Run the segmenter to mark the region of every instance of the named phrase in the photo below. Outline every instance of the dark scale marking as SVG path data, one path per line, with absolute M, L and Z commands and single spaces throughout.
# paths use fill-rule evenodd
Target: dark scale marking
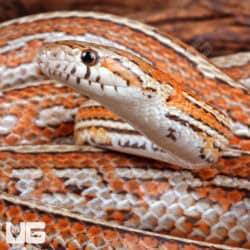
M 191 124 L 187 121 L 183 120 L 175 115 L 167 114 L 165 114 L 166 117 L 175 121 L 185 126 L 186 127 L 190 127 L 193 131 L 198 132 L 203 132 L 207 133 L 206 132 L 195 126 Z M 200 152 L 199 157 L 204 160 L 204 158 L 206 162 L 211 163 L 213 162 L 209 159 L 206 159 L 205 156 L 203 148 L 200 148 Z
M 123 67 L 129 71 L 130 71 L 130 68 L 123 64 L 121 60 L 119 58 L 115 58 L 112 60 L 119 62 L 122 66 Z M 136 77 L 140 83 L 144 81 L 137 75 L 138 74 L 132 73 L 134 77 Z M 122 75 L 118 72 L 117 71 L 113 71 L 113 73 L 117 75 L 123 79 L 124 79 Z M 131 83 L 127 78 L 126 80 L 126 84 L 128 88 L 131 84 L 129 83 Z M 131 61 L 139 67 L 139 64 L 135 61 L 132 59 L 129 60 Z M 119 53 L 119 51 L 116 51 L 116 53 L 122 56 L 124 56 L 124 55 Z M 149 73 L 144 71 L 142 71 L 147 74 Z
M 113 71 L 113 75 L 114 74 L 120 77 L 120 78 L 124 79 L 122 75 L 117 71 Z M 126 83 L 126 86 L 129 87 L 130 85 L 130 83 L 128 79 L 125 79 Z
M 226 128 L 227 130 L 231 128 L 229 127 L 228 126 L 228 125 L 215 114 L 214 113 L 207 110 L 203 107 L 196 103 L 186 97 L 184 97 L 187 101 L 192 103 L 193 105 L 199 109 L 201 109 L 206 113 L 212 115 L 216 120 L 218 122 L 225 128 Z M 215 107 L 211 106 L 212 110 L 213 109 L 221 115 L 225 117 L 227 116 L 217 107 L 213 108 Z M 188 94 L 189 96 L 195 99 L 197 98 L 195 97 L 189 93 Z
M 130 61 L 139 67 L 140 67 L 139 63 L 135 60 L 132 58 L 131 57 Z
M 113 71 L 113 74 L 118 75 L 120 78 L 121 76 L 121 74 L 117 71 Z
M 197 63 L 196 62 L 191 60 L 191 59 L 187 57 L 182 53 L 178 51 L 171 48 L 172 47 L 167 46 L 167 48 L 168 48 L 175 51 L 175 53 L 179 55 L 180 57 L 185 59 L 191 64 L 193 68 L 197 69 Z M 198 69 L 198 73 L 199 71 L 202 75 L 202 71 L 201 73 Z M 185 47 L 184 49 L 186 49 Z
M 226 81 L 218 77 L 214 77 L 214 80 L 220 84 L 224 84 L 232 88 Z M 237 88 L 240 89 L 242 91 L 243 91 L 244 94 L 250 94 L 250 91 L 242 85 L 242 88 Z
M 220 152 L 224 151 L 223 150 L 220 146 L 216 144 L 216 141 L 213 141 L 213 147 L 215 148 Z
M 228 83 L 224 80 L 218 77 L 214 77 L 213 79 L 217 82 L 221 84 L 226 84 L 228 87 Z
M 170 95 L 165 99 L 166 103 L 173 101 L 172 100 L 172 95 Z
M 73 76 L 76 72 L 76 68 L 74 66 L 71 71 L 71 73 Z
M 70 74 L 67 74 L 66 79 L 66 81 L 68 81 L 70 76 Z
M 88 82 L 89 86 L 91 86 L 91 82 L 92 83 L 90 79 Z
M 81 195 L 82 191 L 83 191 L 83 187 L 80 187 L 80 188 L 76 185 L 67 185 L 67 187 L 66 187 L 69 192 L 72 193 L 79 195 Z
M 114 58 L 112 59 L 120 64 L 122 64 L 122 61 L 118 58 Z M 123 55 L 119 53 L 119 51 L 118 50 L 117 54 L 121 55 L 122 57 Z
M 227 139 L 228 138 L 226 134 L 225 135 L 223 131 L 219 131 L 217 128 L 213 127 L 212 127 L 207 123 L 206 123 L 202 120 L 201 119 L 196 117 L 197 118 L 193 117 L 190 113 L 189 116 L 195 120 L 196 120 L 202 124 L 205 125 L 214 131 L 218 134 L 226 138 L 224 139 Z M 194 128 L 199 129 L 197 128 L 191 124 L 189 123 L 188 123 L 191 128 L 194 129 Z M 200 129 L 200 131 L 201 131 L 205 132 L 208 136 L 212 136 L 207 133 L 207 132 Z M 230 129 L 224 125 L 223 127 L 227 129 L 228 130 Z M 203 108 L 201 107 L 196 105 L 197 107 L 202 109 L 203 111 Z M 217 119 L 219 118 L 216 118 L 217 122 L 218 120 L 220 124 L 221 124 L 219 120 Z M 176 117 L 174 114 L 173 117 Z M 193 101 L 192 104 L 194 104 Z M 211 114 L 210 111 L 209 114 Z M 167 118 L 167 113 L 166 116 Z
M 124 129 L 120 129 L 112 128 L 105 126 L 99 125 L 101 126 L 93 126 L 97 129 L 103 129 L 107 131 L 112 133 L 116 133 L 119 132 L 119 134 L 132 135 L 139 135 L 139 133 L 137 131 Z M 87 129 L 88 130 L 92 129 L 94 127 L 92 126 L 82 126 L 84 127 L 80 127 L 75 130 L 78 132 L 83 131 Z M 88 120 L 86 121 L 93 120 L 94 120 L 94 118 L 92 119 L 87 118 L 85 119 L 81 119 L 81 121 Z M 103 118 L 105 119 L 101 119 L 105 121 L 107 119 Z M 102 120 L 99 118 L 98 116 L 98 120 Z M 113 121 L 114 123 L 117 121 Z
M 154 96 L 151 94 L 156 92 L 156 89 L 155 89 L 151 87 L 146 87 L 142 89 L 144 90 L 143 91 L 147 92 L 146 93 L 145 95 L 150 99 Z M 150 93 L 151 91 L 153 93 Z M 149 93 L 147 93 L 148 91 Z
M 90 68 L 88 67 L 86 67 L 86 73 L 84 77 L 86 79 L 88 79 L 90 75 Z
M 184 126 L 189 127 L 194 131 L 197 132 L 204 132 L 203 130 L 191 124 L 187 121 L 186 121 L 175 115 L 171 114 L 165 114 L 165 117 L 175 121 L 179 123 Z
M 151 87 L 146 87 L 142 89 L 146 91 L 156 92 L 156 89 Z
M 69 42 L 70 43 L 68 43 L 67 41 L 66 45 L 72 49 L 75 47 Z M 61 41 L 57 41 L 54 43 L 59 44 L 61 43 Z M 58 30 L 54 31 L 55 32 Z M 51 19 L 53 19 L 52 17 Z M 65 34 L 67 34 L 66 32 Z
M 68 65 L 65 65 L 63 71 L 65 72 L 67 69 Z
M 177 137 L 176 139 L 176 130 L 172 128 L 168 128 L 168 134 L 166 134 L 166 137 L 172 139 L 174 141 L 176 141 Z
M 209 163 L 213 163 L 213 161 L 208 158 L 207 159 L 203 148 L 200 148 L 200 152 L 199 157 L 203 160 L 204 160 Z
M 139 143 L 136 143 L 130 144 L 128 140 L 124 145 L 122 145 L 120 140 L 119 139 L 118 144 L 120 147 L 132 148 L 145 150 L 146 149 L 146 145 L 145 144 L 139 145 L 137 144 Z
M 139 144 L 135 143 L 128 146 L 132 148 L 137 148 L 145 150 L 146 148 L 146 147 L 145 143 L 139 146 L 137 145 Z
M 222 131 L 217 130 L 215 127 L 211 127 L 208 123 L 206 123 L 199 118 L 200 119 L 196 118 L 194 118 L 191 114 L 190 116 L 194 119 L 195 119 L 201 123 L 209 127 L 210 127 L 210 129 L 214 130 L 214 131 L 226 139 L 227 139 L 226 133 L 225 135 Z M 206 134 L 210 136 L 207 132 Z M 229 128 L 225 127 L 226 128 L 228 129 Z
M 204 160 L 205 160 L 206 156 L 205 156 L 203 148 L 200 148 L 200 153 L 199 157 Z
M 129 141 L 126 141 L 125 145 L 124 143 L 124 147 L 129 147 L 130 146 Z M 120 141 L 119 140 L 119 142 L 120 142 Z
M 157 147 L 154 143 L 153 145 L 152 143 L 151 148 L 154 152 L 164 152 L 161 148 Z
M 92 109 L 90 110 L 95 109 L 93 110 L 97 109 L 101 110 L 105 110 L 105 108 L 103 106 L 99 105 L 90 105 L 92 106 L 81 107 L 81 110 L 87 110 Z M 83 120 L 85 120 L 84 118 Z
M 202 96 L 200 92 L 188 84 L 187 83 L 183 83 L 183 84 L 185 87 L 187 89 L 192 93 L 197 96 L 198 96 L 204 100 L 206 100 L 205 96 Z M 190 92 L 189 95 L 191 96 Z
M 100 76 L 97 76 L 96 78 L 96 82 L 99 82 L 100 80 Z
M 80 84 L 81 79 L 82 78 L 78 77 L 76 79 L 77 84 Z

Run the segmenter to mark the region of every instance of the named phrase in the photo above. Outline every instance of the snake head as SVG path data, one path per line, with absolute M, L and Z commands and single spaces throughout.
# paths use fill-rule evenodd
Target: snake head
M 217 161 L 223 151 L 228 146 L 229 122 L 225 115 L 211 107 L 183 89 L 182 84 L 177 82 L 168 75 L 141 58 L 126 51 L 96 44 L 71 41 L 59 41 L 44 46 L 39 53 L 37 61 L 42 71 L 51 78 L 55 79 L 73 88 L 82 94 L 94 99 L 118 114 L 165 152 L 166 157 L 162 160 L 188 168 L 195 168 L 210 165 Z
M 37 58 L 40 67 L 46 75 L 64 82 L 65 83 L 81 91 L 83 90 L 82 85 L 90 86 L 89 90 L 85 89 L 83 94 L 94 95 L 104 95 L 113 90 L 122 93 L 123 90 L 136 89 L 140 90 L 143 88 L 150 90 L 150 84 L 155 80 L 151 74 L 152 66 L 141 59 L 124 51 L 105 46 L 83 42 L 69 41 L 59 41 L 54 43 L 50 43 L 44 46 L 40 51 Z M 155 91 L 152 87 L 151 90 Z

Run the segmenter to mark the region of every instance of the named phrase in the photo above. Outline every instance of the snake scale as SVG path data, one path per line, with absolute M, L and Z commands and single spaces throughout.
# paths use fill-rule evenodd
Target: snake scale
M 135 21 L 109 15 L 89 12 L 54 12 L 17 19 L 0 24 L 0 85 L 1 89 L 0 104 L 0 162 L 1 166 L 0 183 L 1 194 L 0 217 L 2 223 L 9 221 L 16 223 L 27 220 L 41 220 L 46 222 L 46 242 L 40 246 L 26 244 L 25 249 L 223 249 L 250 248 L 249 182 L 250 146 L 250 97 L 249 93 L 250 55 L 245 53 L 214 59 L 213 64 L 193 49 L 174 38 Z M 49 80 L 38 67 L 35 57 L 45 43 L 59 40 L 74 40 L 74 42 L 64 42 L 48 45 L 45 55 L 46 66 L 58 67 L 48 61 L 49 56 L 56 57 L 64 49 L 69 51 L 68 58 L 77 51 L 85 52 L 88 45 L 102 63 L 102 53 L 108 56 L 103 67 L 111 72 L 113 82 L 119 84 L 124 78 L 126 85 L 142 89 L 149 102 L 153 92 L 168 94 L 176 110 L 192 116 L 192 125 L 186 126 L 191 120 L 182 121 L 182 126 L 199 129 L 199 133 L 207 143 L 201 153 L 174 164 L 107 150 L 112 146 L 121 151 L 152 157 L 158 154 L 157 159 L 162 158 L 162 151 L 156 146 L 150 146 L 148 141 L 121 118 L 98 103 L 53 80 Z M 79 68 L 59 68 L 57 78 L 68 82 L 73 75 L 79 73 Z M 166 130 L 168 142 L 166 147 L 164 141 L 159 145 L 165 148 L 184 139 L 171 129 Z M 171 114 L 168 120 L 178 122 L 184 117 L 183 113 Z M 85 81 L 93 76 L 95 65 L 91 65 L 88 73 L 84 71 Z M 0 249 L 10 249 L 1 232 Z M 191 163 L 199 160 L 210 164 L 206 168 Z M 183 158 L 181 148 L 172 147 L 176 154 Z M 106 70 L 99 78 L 95 74 L 95 81 L 102 83 Z M 47 71 L 41 67 L 44 72 L 55 77 L 54 70 Z M 147 80 L 138 77 L 139 72 L 147 76 Z M 171 97 L 174 89 L 179 95 Z M 99 90 L 108 88 L 99 84 Z M 191 153 L 196 151 L 190 143 Z M 145 116 L 138 111 L 139 119 Z M 169 84 L 159 84 L 166 79 Z M 85 59 L 94 56 L 85 54 Z M 190 102 L 183 102 L 185 96 Z M 148 85 L 142 85 L 143 79 Z M 184 104 L 178 106 L 178 100 Z M 229 145 L 230 150 L 223 151 Z M 103 149 L 92 146 L 100 145 Z M 121 63 L 127 61 L 126 67 Z

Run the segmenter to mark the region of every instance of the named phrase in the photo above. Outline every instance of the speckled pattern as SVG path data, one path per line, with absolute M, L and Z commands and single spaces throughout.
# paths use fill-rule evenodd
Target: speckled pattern
M 195 172 L 178 170 L 174 167 L 166 164 L 137 157 L 131 157 L 117 153 L 101 152 L 92 152 L 88 148 L 81 152 L 77 152 L 78 149 L 74 147 L 67 152 L 45 152 L 40 148 L 31 147 L 36 153 L 31 154 L 29 148 L 25 149 L 27 153 L 18 151 L 15 147 L 1 152 L 0 157 L 2 167 L 0 180 L 1 184 L 1 190 L 9 194 L 32 200 L 55 205 L 83 215 L 89 218 L 100 219 L 124 226 L 180 237 L 217 243 L 222 243 L 226 245 L 249 247 L 249 213 L 249 193 L 250 185 L 247 177 L 242 176 L 241 172 L 232 179 L 225 170 L 221 171 L 215 170 Z M 231 183 L 238 179 L 238 187 L 234 190 Z M 227 164 L 232 166 L 232 161 L 228 160 Z M 219 164 L 225 164 L 222 160 Z M 50 150 L 53 151 L 53 145 Z
M 26 85 L 24 89 L 9 90 L 4 92 L 0 98 L 0 144 L 5 145 L 43 144 L 49 144 L 72 143 L 72 138 L 74 123 L 74 117 L 79 107 L 86 99 L 68 88 L 53 82 L 43 82 L 43 84 L 32 84 Z M 12 118 L 13 122 L 8 124 L 8 130 L 1 130 L 1 124 L 3 126 Z M 30 121 L 34 121 L 31 124 Z
M 1 195 L 0 208 L 0 218 L 2 222 L 11 221 L 14 225 L 22 221 L 38 221 L 45 222 L 47 226 L 46 227 L 45 232 L 48 240 L 44 244 L 40 244 L 38 247 L 27 244 L 25 245 L 25 249 L 44 249 L 48 250 L 53 249 L 67 249 L 71 250 L 86 249 L 96 250 L 99 249 L 105 250 L 112 249 L 143 250 L 155 250 L 159 249 L 164 250 L 199 250 L 218 249 L 222 249 L 229 250 L 229 248 L 220 246 L 218 245 L 203 243 L 172 237 L 165 236 L 158 234 L 151 234 L 147 232 L 139 230 L 132 230 L 128 228 L 108 224 L 101 221 L 91 220 L 85 218 L 77 214 L 71 213 L 64 209 L 59 211 L 53 207 L 40 205 L 30 206 L 27 202 L 20 200 L 16 197 Z M 0 236 L 0 246 L 1 250 L 6 250 L 10 248 L 3 239 L 2 233 Z M 230 248 L 232 250 L 235 248 Z

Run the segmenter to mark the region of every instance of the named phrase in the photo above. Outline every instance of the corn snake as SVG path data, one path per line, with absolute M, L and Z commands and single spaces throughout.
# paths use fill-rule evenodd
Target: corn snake
M 128 227 L 154 231 L 179 237 L 234 246 L 249 247 L 248 232 L 249 187 L 248 178 L 249 155 L 222 158 L 212 169 L 190 170 L 182 170 L 178 167 L 143 159 L 76 146 L 62 146 L 63 144 L 72 143 L 73 119 L 80 104 L 84 102 L 84 98 L 73 92 L 68 88 L 48 81 L 38 82 L 43 77 L 34 66 L 33 61 L 37 48 L 41 46 L 44 40 L 73 39 L 83 36 L 87 39 L 110 45 L 109 38 L 118 43 L 121 49 L 127 46 L 133 51 L 139 52 L 144 56 L 152 57 L 147 59 L 154 62 L 157 67 L 164 68 L 166 64 L 172 65 L 168 69 L 177 81 L 184 80 L 199 93 L 211 94 L 215 84 L 219 85 L 217 92 L 209 100 L 212 104 L 217 103 L 230 113 L 233 119 L 243 123 L 237 124 L 240 138 L 234 142 L 245 150 L 249 150 L 249 138 L 246 133 L 249 126 L 248 96 L 235 91 L 236 98 L 231 102 L 220 99 L 222 95 L 237 88 L 237 83 L 230 79 L 231 88 L 224 83 L 228 77 L 215 70 L 215 78 L 222 75 L 227 78 L 215 80 L 201 74 L 194 67 L 196 61 L 201 59 L 200 70 L 206 72 L 206 66 L 200 56 L 190 48 L 186 50 L 193 58 L 186 58 L 168 45 L 157 52 L 158 46 L 162 45 L 157 38 L 153 38 L 143 32 L 146 27 L 109 16 L 90 13 L 68 12 L 36 16 L 4 24 L 0 27 L 1 43 L 0 58 L 4 68 L 0 68 L 2 95 L 2 123 L 9 126 L 2 129 L 2 139 L 1 158 L 4 171 L 2 177 L 3 186 L 2 190 L 11 194 L 58 205 L 65 199 L 65 205 L 70 211 L 90 217 L 113 221 Z M 113 115 L 99 107 L 85 106 L 77 112 L 77 119 L 87 116 L 101 119 L 104 115 L 114 119 Z M 179 246 L 203 248 L 210 247 L 201 243 L 190 243 L 183 241 Z M 37 144 L 49 144 L 62 144 L 60 146 L 33 147 L 12 145 Z M 125 246 L 132 249 L 145 248 L 145 244 L 135 241 L 137 245 Z M 164 246 L 164 235 L 162 240 L 154 242 L 156 250 Z M 21 114 L 24 107 L 28 109 L 18 121 L 14 118 Z M 77 244 L 71 246 L 65 241 L 63 247 L 77 248 Z M 146 43 L 142 46 L 137 48 L 139 38 Z M 126 32 L 130 37 L 120 37 L 120 31 Z M 174 243 L 167 242 L 165 247 L 175 247 Z M 34 124 L 30 124 L 33 116 L 36 117 Z M 33 178 L 29 173 L 30 169 L 35 173 Z M 164 59 L 156 59 L 159 55 L 164 55 Z M 156 53 L 149 53 L 148 48 L 152 49 Z M 55 240 L 51 246 L 60 244 Z M 195 78 L 199 84 L 193 84 Z M 88 181 L 81 181 L 85 177 Z M 85 154 L 79 154 L 83 150 Z M 100 212 L 103 207 L 104 213 Z

